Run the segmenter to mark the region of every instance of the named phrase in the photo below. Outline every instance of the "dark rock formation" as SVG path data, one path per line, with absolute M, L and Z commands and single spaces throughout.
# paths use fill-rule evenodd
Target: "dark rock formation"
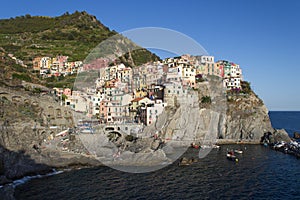
M 296 132 L 294 132 L 294 138 L 296 139 L 300 139 L 300 133 Z
M 178 165 L 180 166 L 184 166 L 193 164 L 193 163 L 197 162 L 197 159 L 193 158 L 182 157 L 180 160 Z
M 261 142 L 269 145 L 273 145 L 277 143 L 282 142 L 288 143 L 292 141 L 291 140 L 288 134 L 284 129 L 280 129 L 280 130 L 275 129 L 273 132 L 268 132 L 264 133 L 264 134 L 261 138 Z

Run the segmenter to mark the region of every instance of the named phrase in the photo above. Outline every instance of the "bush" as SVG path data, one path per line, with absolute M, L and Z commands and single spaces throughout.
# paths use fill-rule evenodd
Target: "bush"
M 17 79 L 22 80 L 29 82 L 33 81 L 32 80 L 31 77 L 27 74 L 22 73 L 22 74 L 13 73 L 12 75 L 13 79 Z
M 211 97 L 209 96 L 203 96 L 201 99 L 201 103 L 205 103 L 210 104 L 211 102 Z
M 131 135 L 126 135 L 125 138 L 125 140 L 131 142 L 137 139 L 137 138 Z
M 33 91 L 31 92 L 39 94 L 43 91 L 42 90 L 41 88 L 33 88 Z
M 13 68 L 18 72 L 22 72 L 23 73 L 28 71 L 23 67 L 17 64 L 13 64 Z
M 242 92 L 246 94 L 248 94 L 252 92 L 251 85 L 250 87 L 250 82 L 245 81 L 241 81 Z

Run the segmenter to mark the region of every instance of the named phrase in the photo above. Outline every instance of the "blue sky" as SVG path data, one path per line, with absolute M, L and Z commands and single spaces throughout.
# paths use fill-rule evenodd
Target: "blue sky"
M 120 32 L 135 28 L 146 27 L 160 27 L 172 29 L 188 35 L 199 43 L 212 55 L 219 59 L 225 59 L 238 63 L 242 67 L 245 79 L 251 82 L 252 87 L 259 97 L 263 99 L 269 110 L 300 110 L 300 93 L 299 84 L 300 65 L 298 61 L 300 56 L 300 1 L 294 0 L 282 0 L 278 1 L 266 0 L 218 0 L 171 1 L 155 0 L 147 1 L 135 0 L 123 1 L 112 0 L 108 1 L 84 0 L 28 0 L 24 1 L 16 0 L 6 1 L 2 0 L 0 10 L 0 18 L 8 18 L 25 14 L 51 16 L 59 16 L 65 12 L 84 11 L 96 16 L 103 24 L 114 30 Z

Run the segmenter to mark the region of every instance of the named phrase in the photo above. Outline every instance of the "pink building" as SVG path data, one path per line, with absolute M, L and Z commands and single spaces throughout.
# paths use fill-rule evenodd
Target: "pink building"
M 101 58 L 97 58 L 99 59 L 96 59 L 90 62 L 83 65 L 83 69 L 86 71 L 87 70 L 94 70 L 104 68 L 109 66 L 109 60 L 107 59 Z
M 66 88 L 63 90 L 63 94 L 67 96 L 71 96 L 72 94 L 72 93 L 71 89 L 67 88 Z

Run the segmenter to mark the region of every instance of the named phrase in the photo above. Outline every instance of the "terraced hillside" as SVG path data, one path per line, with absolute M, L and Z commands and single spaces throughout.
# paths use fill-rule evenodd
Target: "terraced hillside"
M 7 19 L 0 20 L 0 46 L 7 52 L 12 54 L 17 58 L 23 60 L 26 65 L 31 66 L 32 64 L 32 59 L 37 56 L 47 56 L 54 57 L 57 55 L 67 55 L 71 61 L 79 60 L 83 60 L 94 47 L 107 38 L 118 33 L 111 30 L 105 26 L 93 16 L 85 12 L 79 12 L 77 11 L 72 14 L 66 13 L 58 17 L 32 16 L 28 15 Z M 156 55 L 144 49 L 132 52 L 131 56 L 134 62 L 128 62 L 128 64 L 133 66 L 160 59 Z

